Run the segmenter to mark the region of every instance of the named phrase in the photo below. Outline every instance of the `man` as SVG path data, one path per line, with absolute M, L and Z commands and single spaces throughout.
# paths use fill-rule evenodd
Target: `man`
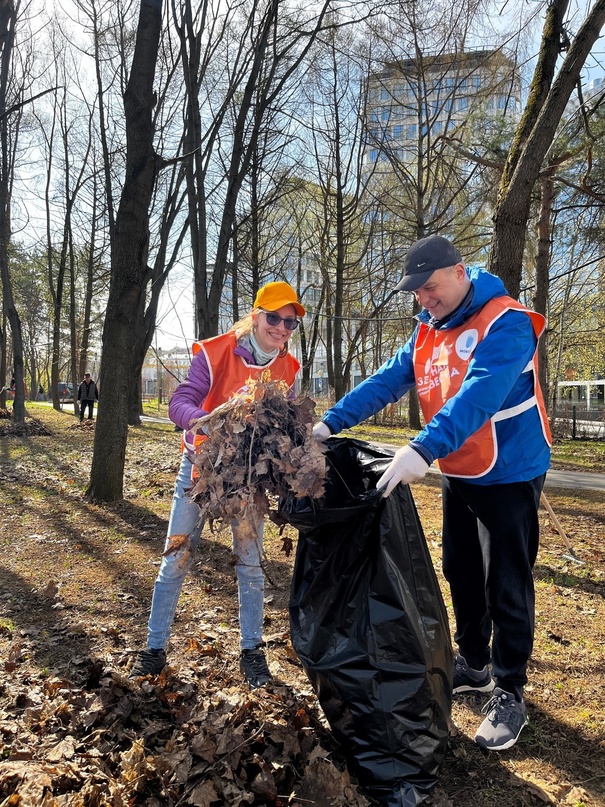
M 537 342 L 546 325 L 543 317 L 508 297 L 500 278 L 478 269 L 467 271 L 457 248 L 443 236 L 429 236 L 414 243 L 406 255 L 403 278 L 395 289 L 413 292 L 422 308 L 414 334 L 384 366 L 335 404 L 314 428 L 314 436 L 320 440 L 364 420 L 416 386 L 426 426 L 409 444 L 398 450 L 378 484 L 387 497 L 397 484 L 421 480 L 434 460 L 442 472 L 443 510 L 443 570 L 451 590 L 458 648 L 454 671 L 454 693 L 494 691 L 474 740 L 489 751 L 513 747 L 528 719 L 523 693 L 534 630 L 534 593 L 532 571 L 538 548 L 538 505 L 550 457 L 551 439 L 537 373 Z
M 83 422 L 85 412 L 88 407 L 88 420 L 92 420 L 93 416 L 94 403 L 98 398 L 98 389 L 96 384 L 91 378 L 90 373 L 86 372 L 83 380 L 79 386 L 78 391 L 77 398 L 80 403 L 80 422 Z

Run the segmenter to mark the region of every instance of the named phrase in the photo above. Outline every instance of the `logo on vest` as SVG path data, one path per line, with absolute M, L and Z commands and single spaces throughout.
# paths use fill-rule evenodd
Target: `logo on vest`
M 455 347 L 456 352 L 459 357 L 464 360 L 468 360 L 468 359 L 474 350 L 478 342 L 478 331 L 475 329 L 470 329 L 463 332 L 456 340 Z

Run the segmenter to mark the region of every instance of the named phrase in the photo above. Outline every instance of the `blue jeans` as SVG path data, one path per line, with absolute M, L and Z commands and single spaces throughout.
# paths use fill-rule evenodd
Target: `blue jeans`
M 148 627 L 147 647 L 166 649 L 170 635 L 173 619 L 184 580 L 191 567 L 204 522 L 199 506 L 189 498 L 188 491 L 192 486 L 191 474 L 192 464 L 187 454 L 183 454 L 176 480 L 165 549 L 170 545 L 170 536 L 187 535 L 187 541 L 183 543 L 179 550 L 163 557 L 154 588 Z M 263 520 L 255 528 L 256 534 L 252 536 L 238 523 L 232 523 L 233 552 L 237 559 L 236 565 L 241 649 L 253 649 L 262 642 L 264 591 L 264 576 L 261 566 L 263 546 Z

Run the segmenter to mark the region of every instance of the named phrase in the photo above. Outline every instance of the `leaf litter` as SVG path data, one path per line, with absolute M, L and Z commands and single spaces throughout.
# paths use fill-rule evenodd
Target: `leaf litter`
M 298 807 L 369 804 L 350 776 L 289 641 L 287 603 L 292 560 L 285 559 L 274 526 L 268 523 L 266 544 L 274 585 L 267 599 L 265 633 L 274 686 L 248 693 L 237 670 L 238 637 L 236 584 L 231 564 L 229 530 L 206 531 L 179 604 L 167 670 L 158 678 L 142 679 L 140 686 L 126 677 L 136 645 L 144 636 L 151 591 L 165 535 L 172 488 L 178 464 L 178 435 L 150 426 L 132 431 L 127 452 L 127 500 L 103 507 L 87 502 L 83 496 L 92 450 L 87 432 L 67 429 L 74 416 L 46 411 L 41 418 L 56 436 L 11 442 L 0 466 L 0 519 L 4 526 L 3 560 L 0 569 L 0 806 L 5 807 L 114 807 L 243 804 Z M 549 493 L 552 505 L 586 565 L 580 568 L 565 561 L 560 538 L 541 510 L 542 542 L 536 570 L 537 622 L 528 693 L 530 723 L 516 747 L 505 754 L 484 756 L 471 740 L 480 717 L 481 699 L 466 695 L 455 703 L 449 749 L 437 787 L 427 804 L 443 807 L 533 806 L 547 803 L 580 807 L 605 806 L 605 726 L 602 709 L 605 608 L 605 521 L 602 492 L 562 491 Z M 440 580 L 440 499 L 433 479 L 413 488 Z

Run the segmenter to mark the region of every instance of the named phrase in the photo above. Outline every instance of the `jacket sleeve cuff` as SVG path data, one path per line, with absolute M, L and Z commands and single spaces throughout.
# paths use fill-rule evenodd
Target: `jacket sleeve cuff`
M 430 451 L 423 444 L 416 442 L 412 441 L 408 445 L 413 449 L 426 461 L 429 466 L 433 463 L 434 457 Z

